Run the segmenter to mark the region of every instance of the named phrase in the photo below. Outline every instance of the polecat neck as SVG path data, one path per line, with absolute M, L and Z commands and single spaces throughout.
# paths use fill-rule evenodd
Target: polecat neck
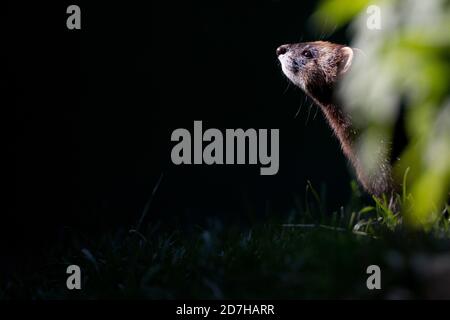
M 358 152 L 356 144 L 359 136 L 359 132 L 352 125 L 351 117 L 343 112 L 341 107 L 337 106 L 333 103 L 324 104 L 316 101 L 321 109 L 339 141 L 344 154 L 354 167 L 358 178 L 362 185 L 367 191 L 376 196 L 381 196 L 384 194 L 391 196 L 394 190 L 391 174 L 391 167 L 387 155 L 382 153 L 376 154 L 377 158 L 377 167 L 369 173 L 364 168 Z

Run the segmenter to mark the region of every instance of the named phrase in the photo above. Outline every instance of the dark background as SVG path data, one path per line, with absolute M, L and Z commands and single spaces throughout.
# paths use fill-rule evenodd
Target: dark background
M 181 223 L 171 228 L 181 228 L 187 224 L 202 224 L 208 217 L 218 217 L 227 224 L 236 222 L 245 224 L 270 214 L 285 214 L 292 207 L 294 196 L 304 197 L 307 179 L 319 190 L 326 186 L 326 207 L 331 211 L 346 203 L 349 196 L 350 175 L 336 139 L 315 106 L 310 109 L 310 101 L 282 75 L 274 49 L 285 43 L 323 39 L 343 43 L 348 42 L 342 34 L 336 33 L 332 37 L 308 27 L 308 20 L 317 3 L 294 0 L 260 0 L 256 1 L 199 1 L 119 2 L 8 3 L 5 48 L 6 90 L 2 105 L 6 142 L 5 154 L 9 164 L 5 168 L 6 210 L 1 223 L 2 245 L 12 267 L 32 263 L 55 242 L 64 241 L 66 233 L 77 232 L 94 236 L 110 230 L 135 226 L 161 173 L 163 177 L 144 224 L 179 217 Z M 276 176 L 259 176 L 259 166 L 174 166 L 170 160 L 171 143 L 170 136 L 174 129 L 181 127 L 192 131 L 194 120 L 203 120 L 203 128 L 280 128 L 280 170 Z M 82 12 L 82 30 L 68 30 L 66 9 L 69 4 L 79 4 Z

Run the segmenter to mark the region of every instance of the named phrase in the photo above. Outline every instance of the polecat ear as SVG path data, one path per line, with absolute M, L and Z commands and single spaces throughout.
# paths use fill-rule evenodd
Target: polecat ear
M 339 70 L 339 74 L 343 74 L 347 72 L 349 69 L 352 63 L 354 52 L 353 54 L 353 49 L 349 47 L 344 47 L 340 49 L 340 50 L 342 54 L 342 59 L 338 66 Z

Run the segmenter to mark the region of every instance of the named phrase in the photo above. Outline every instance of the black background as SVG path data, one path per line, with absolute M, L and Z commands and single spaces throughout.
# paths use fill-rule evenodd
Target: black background
M 6 211 L 1 223 L 2 245 L 10 263 L 32 262 L 51 244 L 64 238 L 65 233 L 75 231 L 95 235 L 121 227 L 128 228 L 136 224 L 157 180 L 164 174 L 145 223 L 177 216 L 185 223 L 201 223 L 207 217 L 218 217 L 227 222 L 249 223 L 268 214 L 282 214 L 290 210 L 295 195 L 303 197 L 307 179 L 319 190 L 326 185 L 327 208 L 331 211 L 346 203 L 349 196 L 350 175 L 336 139 L 315 106 L 311 107 L 300 90 L 289 84 L 282 72 L 274 50 L 283 43 L 324 39 L 344 43 L 348 41 L 341 32 L 331 37 L 308 27 L 308 20 L 317 3 L 294 0 L 261 0 L 256 1 L 228 1 L 90 2 L 8 2 L 5 51 L 7 86 L 2 105 L 6 142 L 5 186 L 7 190 Z M 259 176 L 259 166 L 174 166 L 170 160 L 172 130 L 180 127 L 192 130 L 194 120 L 203 120 L 203 128 L 280 128 L 280 170 L 276 176 Z M 66 29 L 66 7 L 71 4 L 81 5 L 82 30 Z

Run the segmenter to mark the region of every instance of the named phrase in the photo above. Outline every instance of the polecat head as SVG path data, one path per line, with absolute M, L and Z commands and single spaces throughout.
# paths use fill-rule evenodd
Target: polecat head
M 317 41 L 315 42 L 308 42 L 283 45 L 277 48 L 276 53 L 281 63 L 284 74 L 296 85 L 302 89 L 313 98 L 322 103 L 329 103 L 332 97 L 334 88 L 339 76 L 343 74 L 350 68 L 353 57 L 353 51 L 350 47 L 323 41 Z

